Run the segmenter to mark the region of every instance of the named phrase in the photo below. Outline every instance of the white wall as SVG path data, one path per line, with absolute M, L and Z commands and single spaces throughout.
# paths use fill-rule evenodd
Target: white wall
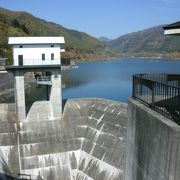
M 24 47 L 20 48 L 20 45 L 13 45 L 13 65 L 19 65 L 18 59 L 18 55 L 23 55 L 23 65 L 42 65 L 57 64 L 61 64 L 60 59 L 60 45 L 54 45 L 54 47 L 52 47 L 50 46 L 54 44 L 49 44 L 45 45 L 21 45 Z M 54 55 L 54 60 L 51 60 L 51 53 L 55 54 Z M 45 60 L 42 60 L 42 54 L 45 54 Z
M 180 32 L 180 28 L 178 29 L 169 29 L 164 31 L 164 34 L 167 35 L 174 35 L 172 34 L 177 35 L 178 34 L 179 36 Z

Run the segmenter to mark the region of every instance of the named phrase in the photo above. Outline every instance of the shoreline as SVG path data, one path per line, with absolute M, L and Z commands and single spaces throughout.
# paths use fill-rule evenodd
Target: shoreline
M 72 62 L 73 60 L 76 64 L 85 63 L 100 62 L 104 62 L 102 61 L 107 62 L 105 61 L 109 62 L 108 61 L 120 60 L 124 61 L 123 60 L 143 59 L 149 61 L 156 59 L 157 60 L 172 61 L 180 61 L 180 58 L 175 58 L 159 57 L 114 57 L 110 58 L 98 59 L 94 59 L 82 60 L 82 61 L 78 59 L 72 59 Z

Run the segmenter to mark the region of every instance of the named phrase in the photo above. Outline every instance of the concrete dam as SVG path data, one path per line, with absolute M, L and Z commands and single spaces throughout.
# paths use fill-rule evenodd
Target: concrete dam
M 63 115 L 61 119 L 52 119 L 50 106 L 48 101 L 38 101 L 34 103 L 29 112 L 25 121 L 17 123 L 13 117 L 12 105 L 5 104 L 1 104 L 0 109 L 0 119 L 1 123 L 0 134 L 0 145 L 1 153 L 0 158 L 1 175 L 4 179 L 8 179 L 14 176 L 14 173 L 20 172 L 25 175 L 23 179 L 30 179 L 75 180 L 125 180 L 127 125 L 127 105 L 123 103 L 108 100 L 92 98 L 86 99 L 78 99 L 68 100 L 65 105 Z
M 14 88 L 14 94 L 15 104 L 0 104 L 0 111 L 1 114 L 0 119 L 1 123 L 0 130 L 0 179 L 36 179 L 59 180 L 125 180 L 127 125 L 127 105 L 122 103 L 101 99 L 94 98 L 68 100 L 65 105 L 63 113 L 62 110 L 62 95 L 61 90 L 62 86 L 61 77 L 61 54 L 64 50 L 61 45 L 65 43 L 64 37 L 9 37 L 8 44 L 12 46 L 13 52 L 13 63 L 5 68 L 7 72 L 12 74 L 15 79 L 4 90 Z M 46 85 L 47 101 L 34 101 L 29 111 L 27 111 L 25 94 L 26 86 L 25 82 L 27 82 L 25 76 L 28 73 L 35 75 L 42 73 L 38 76 L 34 76 L 37 83 L 42 85 Z M 13 82 L 15 86 L 10 86 Z
M 67 100 L 62 114 L 62 107 L 61 85 L 60 52 L 64 51 L 60 45 L 64 43 L 64 37 L 37 37 L 17 38 L 11 37 L 9 42 L 13 47 L 15 53 L 14 64 L 8 67 L 9 72 L 13 73 L 15 89 L 15 104 L 0 104 L 0 179 L 5 180 L 25 180 L 29 179 L 36 180 L 40 179 L 55 180 L 180 180 L 180 107 L 180 75 L 168 74 L 163 78 L 162 73 L 159 77 L 163 81 L 159 81 L 157 76 L 149 76 L 145 74 L 140 74 L 133 77 L 133 98 L 129 99 L 127 113 L 127 105 L 123 103 L 102 99 L 92 98 Z M 26 110 L 24 92 L 24 75 L 28 72 L 45 72 L 51 73 L 51 91 L 49 101 L 38 101 L 34 102 L 26 117 Z M 50 58 L 45 61 L 45 53 L 38 51 L 43 58 L 34 57 L 37 61 L 33 62 L 33 58 L 23 58 L 27 55 L 37 55 L 22 50 L 23 46 L 29 48 L 29 52 L 39 49 L 39 42 L 42 49 L 48 49 L 49 54 L 46 54 Z M 178 22 L 171 25 L 164 28 L 166 34 L 176 34 L 180 32 Z M 5 87 L 0 85 L 0 90 L 6 91 L 1 96 L 3 99 L 12 95 L 12 87 L 11 82 Z M 178 86 L 172 86 L 173 80 Z M 7 78 L 3 76 L 3 81 L 6 82 Z M 29 43 L 34 45 L 29 47 Z

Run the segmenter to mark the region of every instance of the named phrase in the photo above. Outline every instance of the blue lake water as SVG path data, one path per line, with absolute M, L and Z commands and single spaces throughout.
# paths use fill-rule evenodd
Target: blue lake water
M 127 102 L 128 98 L 132 95 L 132 75 L 142 73 L 176 73 L 180 74 L 180 61 L 175 60 L 161 59 L 145 59 L 141 58 L 137 59 L 133 58 L 134 59 L 117 59 L 110 61 L 93 62 L 87 63 L 82 63 L 78 64 L 78 68 L 77 68 L 64 72 L 62 76 L 64 84 L 67 87 L 62 90 L 63 95 L 63 99 L 75 98 L 96 97 L 103 98 L 125 102 Z

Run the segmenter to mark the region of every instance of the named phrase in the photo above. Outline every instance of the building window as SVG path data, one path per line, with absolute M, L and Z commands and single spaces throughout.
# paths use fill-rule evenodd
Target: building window
M 51 45 L 51 47 L 54 47 L 54 45 Z
M 54 53 L 51 53 L 51 60 L 54 60 Z
M 42 60 L 45 60 L 45 54 L 42 54 Z
M 20 44 L 19 48 L 23 48 L 22 44 L 21 46 Z

